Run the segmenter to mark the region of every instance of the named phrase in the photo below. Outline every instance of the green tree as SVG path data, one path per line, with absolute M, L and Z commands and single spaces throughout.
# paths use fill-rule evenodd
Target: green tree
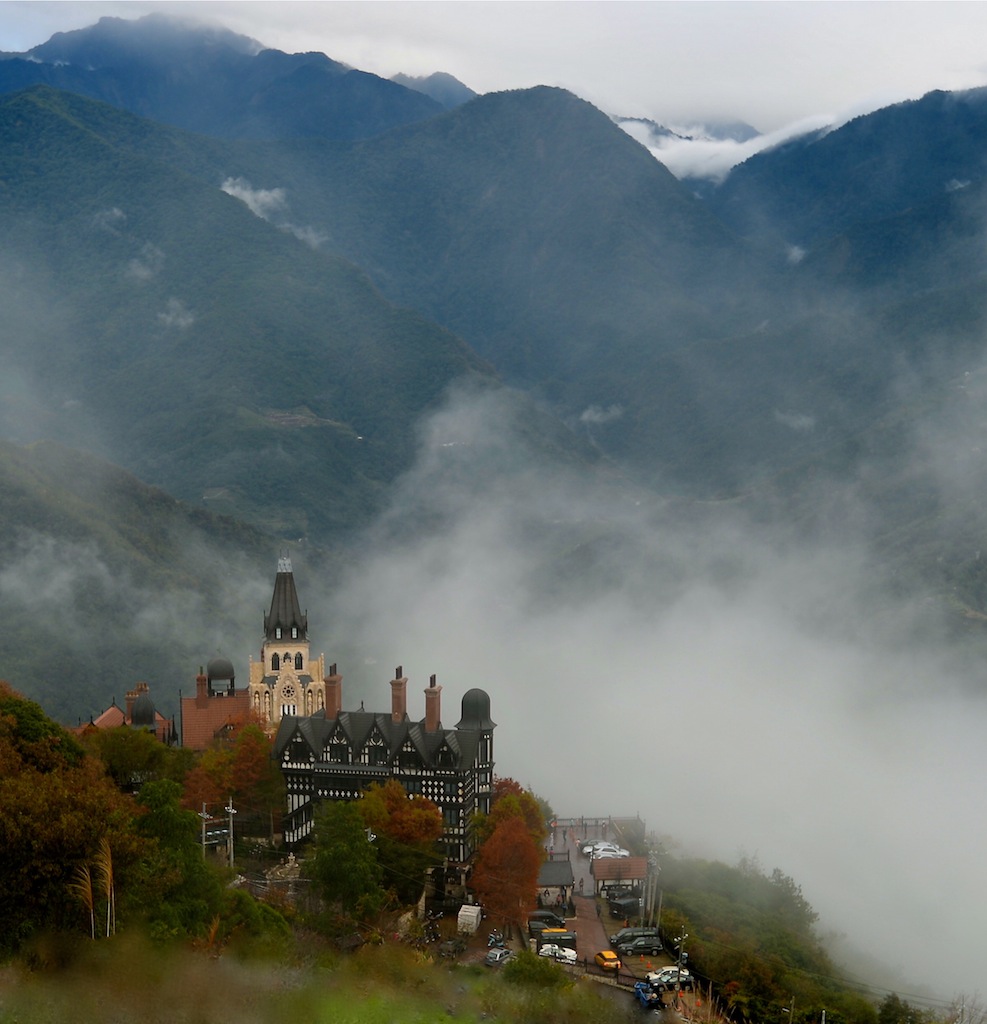
M 415 903 L 421 895 L 426 868 L 442 861 L 436 844 L 443 831 L 441 811 L 433 802 L 421 796 L 409 796 L 398 781 L 391 779 L 382 785 L 373 783 L 356 806 L 366 827 L 376 836 L 375 845 L 385 887 L 393 893 L 400 903 Z
M 365 919 L 378 913 L 384 902 L 383 879 L 374 844 L 369 841 L 363 819 L 355 804 L 344 802 L 326 802 L 316 810 L 314 824 L 315 851 L 309 869 L 311 877 L 318 883 L 323 898 L 341 915 L 348 918 Z
M 81 741 L 87 752 L 101 760 L 114 783 L 124 792 L 136 793 L 144 783 L 162 778 L 171 778 L 178 781 L 188 769 L 190 751 L 170 748 L 158 740 L 149 730 L 122 726 L 111 729 L 93 729 L 82 736 Z
M 144 811 L 137 823 L 138 832 L 152 843 L 143 864 L 138 906 L 151 926 L 153 934 L 160 936 L 202 935 L 223 909 L 223 885 L 219 873 L 204 860 L 200 843 L 200 823 L 196 814 L 181 807 L 182 788 L 170 779 L 145 784 L 137 798 Z M 130 904 L 137 911 L 132 897 Z

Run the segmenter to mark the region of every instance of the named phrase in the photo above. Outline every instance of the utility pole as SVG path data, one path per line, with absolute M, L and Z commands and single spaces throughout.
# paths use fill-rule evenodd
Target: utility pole
M 228 804 L 225 810 L 228 815 L 228 862 L 231 869 L 234 867 L 234 839 L 233 816 L 237 813 L 233 806 L 232 796 L 230 796 Z
M 206 856 L 206 823 L 210 816 L 206 811 L 206 803 L 202 802 L 202 811 L 199 812 L 199 816 L 201 820 L 201 841 L 203 860 Z
M 688 934 L 683 932 L 674 940 L 677 946 L 676 977 L 675 1006 L 679 1006 L 681 987 L 681 973 L 683 961 L 688 957 L 683 950 L 684 941 L 688 938 Z

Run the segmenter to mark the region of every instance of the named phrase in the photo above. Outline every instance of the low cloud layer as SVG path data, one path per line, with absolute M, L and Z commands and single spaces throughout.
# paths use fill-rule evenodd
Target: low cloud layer
M 443 686 L 443 724 L 458 722 L 462 693 L 476 685 L 490 692 L 499 770 L 536 789 L 562 814 L 640 814 L 653 830 L 692 852 L 733 862 L 746 854 L 794 876 L 828 928 L 844 933 L 848 944 L 897 970 L 905 992 L 972 993 L 980 982 L 979 922 L 971 911 L 987 898 L 982 863 L 987 837 L 976 813 L 987 757 L 980 742 L 987 711 L 985 670 L 945 644 L 930 643 L 930 608 L 896 601 L 879 590 L 865 541 L 841 531 L 838 545 L 793 543 L 730 515 L 690 521 L 660 505 L 637 504 L 602 486 L 597 492 L 523 458 L 496 397 L 462 396 L 431 421 L 423 431 L 421 459 L 399 488 L 392 513 L 374 529 L 352 577 L 341 581 L 327 610 L 333 637 L 367 657 L 349 664 L 341 657 L 348 706 L 386 707 L 388 674 L 400 663 L 411 678 L 410 714 L 416 715 L 414 691 L 434 672 Z M 425 540 L 405 541 L 408 518 L 436 526 Z M 932 935 L 950 955 L 930 965 L 926 941 Z
M 722 181 L 733 167 L 743 162 L 760 151 L 774 147 L 797 137 L 837 126 L 836 119 L 826 114 L 804 119 L 772 132 L 758 135 L 743 141 L 712 137 L 704 132 L 702 126 L 673 129 L 674 134 L 669 135 L 653 132 L 644 121 L 623 121 L 618 123 L 633 138 L 644 146 L 679 179 L 688 178 L 710 179 L 716 182 Z
M 255 215 L 292 235 L 313 249 L 319 249 L 328 239 L 328 235 L 312 226 L 295 224 L 290 218 L 289 207 L 285 190 L 281 187 L 270 189 L 255 189 L 246 179 L 229 177 L 222 183 L 221 190 L 244 202 Z

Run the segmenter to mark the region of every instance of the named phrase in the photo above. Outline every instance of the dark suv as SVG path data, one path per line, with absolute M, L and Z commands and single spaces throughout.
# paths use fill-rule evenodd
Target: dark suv
M 626 942 L 618 944 L 616 951 L 623 957 L 645 955 L 657 956 L 663 948 L 659 938 L 655 936 L 641 936 Z
M 546 909 L 537 909 L 530 912 L 528 916 L 529 921 L 545 921 L 549 927 L 555 927 L 566 928 L 566 921 L 562 916 L 553 911 Z

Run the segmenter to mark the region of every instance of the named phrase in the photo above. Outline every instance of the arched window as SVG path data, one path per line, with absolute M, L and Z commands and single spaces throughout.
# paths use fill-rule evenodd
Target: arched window
M 277 653 L 272 655 L 271 662 L 271 667 L 273 671 L 278 671 L 280 667 L 280 659 Z
M 296 653 L 294 661 L 294 666 L 296 670 L 301 670 L 303 667 L 303 658 L 301 652 Z
M 291 657 L 290 653 L 286 651 L 282 656 L 282 660 L 286 667 L 291 666 Z

